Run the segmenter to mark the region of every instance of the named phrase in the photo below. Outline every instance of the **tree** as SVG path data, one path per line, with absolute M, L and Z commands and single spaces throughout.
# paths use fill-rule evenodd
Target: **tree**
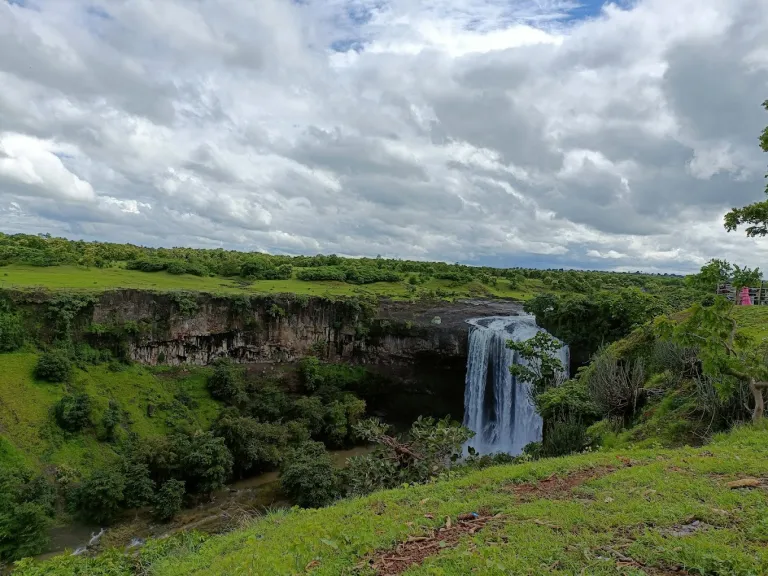
M 712 259 L 701 268 L 698 274 L 691 275 L 686 277 L 686 283 L 695 287 L 711 292 L 715 290 L 719 284 L 724 284 L 731 280 L 733 273 L 733 267 L 728 261 L 717 259 Z
M 288 445 L 288 431 L 283 424 L 262 423 L 250 417 L 240 416 L 235 409 L 226 409 L 214 425 L 212 430 L 215 435 L 222 438 L 233 457 L 235 470 L 239 475 L 277 466 L 282 460 L 282 453 Z
M 474 436 L 474 432 L 445 418 L 440 420 L 420 417 L 412 426 L 407 436 L 398 438 L 389 434 L 389 427 L 375 418 L 364 420 L 355 425 L 354 429 L 358 438 L 377 445 L 372 454 L 350 458 L 346 472 L 349 491 L 355 495 L 366 494 L 379 489 L 393 488 L 403 483 L 424 483 L 446 472 L 452 463 L 461 457 L 464 444 Z
M 72 395 L 66 395 L 60 399 L 58 403 L 54 406 L 54 413 L 57 424 L 63 429 L 70 432 L 77 432 L 91 425 L 91 399 L 87 394 L 83 393 Z
M 247 396 L 242 378 L 242 370 L 235 366 L 227 360 L 221 360 L 217 362 L 212 375 L 208 379 L 207 384 L 212 396 L 231 404 L 241 405 L 247 402 Z
M 302 444 L 288 454 L 281 469 L 281 489 L 300 506 L 310 508 L 322 507 L 329 504 L 339 496 L 338 480 L 330 457 L 323 443 L 310 441 Z
M 162 522 L 168 522 L 181 510 L 185 491 L 185 482 L 172 479 L 165 482 L 155 496 L 154 501 L 153 516 L 158 520 Z
M 44 551 L 48 542 L 48 530 L 54 510 L 55 493 L 52 486 L 42 477 L 31 478 L 26 471 L 12 469 L 8 466 L 2 466 L 0 470 L 0 563 L 38 554 Z
M 233 464 L 233 457 L 227 448 L 223 438 L 215 437 L 212 433 L 199 432 L 176 435 L 173 439 L 174 450 L 178 459 L 178 478 L 186 481 L 189 492 L 207 495 L 222 487 L 231 475 Z
M 725 215 L 724 224 L 727 231 L 734 231 L 741 225 L 747 224 L 746 233 L 748 237 L 766 236 L 768 233 L 768 199 L 745 206 L 741 208 L 734 208 Z M 759 140 L 760 146 L 764 152 L 768 152 L 768 126 L 763 131 Z M 768 99 L 762 105 L 768 111 Z M 768 185 L 765 190 L 768 195 Z
M 77 488 L 74 494 L 75 506 L 79 513 L 86 519 L 98 523 L 110 523 L 116 516 L 122 507 L 124 499 L 125 480 L 120 473 L 114 470 L 97 470 Z
M 533 338 L 523 341 L 508 340 L 507 347 L 515 351 L 526 363 L 514 363 L 509 369 L 513 376 L 530 384 L 530 397 L 539 411 L 538 400 L 541 394 L 550 388 L 561 384 L 565 379 L 565 370 L 557 355 L 564 344 L 545 331 L 540 331 Z
M 738 333 L 737 321 L 733 318 L 734 304 L 719 296 L 712 306 L 706 307 L 699 305 L 694 306 L 689 316 L 683 322 L 677 323 L 667 317 L 657 320 L 657 329 L 661 337 L 672 340 L 681 345 L 698 349 L 704 373 L 714 378 L 719 384 L 721 393 L 731 393 L 738 382 L 747 384 L 753 397 L 752 419 L 756 422 L 763 418 L 765 405 L 764 392 L 768 387 L 768 366 L 765 361 L 765 356 L 749 339 Z
M 525 311 L 535 314 L 537 323 L 559 339 L 568 343 L 575 358 L 586 362 L 601 346 L 623 338 L 635 328 L 651 320 L 665 311 L 664 303 L 656 296 L 633 287 L 628 287 L 615 290 L 602 290 L 586 294 L 582 293 L 561 295 L 542 294 L 525 303 Z
M 124 504 L 126 508 L 138 508 L 147 504 L 152 501 L 154 492 L 154 484 L 150 476 L 150 472 L 148 466 L 142 461 L 135 459 L 127 459 L 123 461 L 122 473 L 125 483 L 124 492 Z
M 732 283 L 733 287 L 738 290 L 743 287 L 756 287 L 761 281 L 762 275 L 758 268 L 752 269 L 746 267 L 741 267 L 737 265 L 734 265 L 734 269 Z

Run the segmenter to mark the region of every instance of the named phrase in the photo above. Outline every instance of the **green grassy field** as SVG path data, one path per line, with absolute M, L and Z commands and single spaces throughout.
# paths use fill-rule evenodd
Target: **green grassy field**
M 186 423 L 206 429 L 218 413 L 219 405 L 209 396 L 206 386 L 206 369 L 198 369 L 191 372 L 160 371 L 138 366 L 123 367 L 122 371 L 110 372 L 108 365 L 89 366 L 87 371 L 77 369 L 71 383 L 55 384 L 34 380 L 33 371 L 38 357 L 36 353 L 0 354 L 0 424 L 3 441 L 0 445 L 0 462 L 11 463 L 21 461 L 34 468 L 63 464 L 87 471 L 94 469 L 114 456 L 111 445 L 98 440 L 99 422 L 111 398 L 116 400 L 123 412 L 124 428 L 145 437 L 167 433 L 172 425 Z M 67 393 L 85 392 L 94 400 L 93 421 L 98 424 L 92 429 L 78 434 L 67 434 L 55 424 L 51 411 L 56 402 Z M 148 416 L 148 405 L 155 407 L 152 416 Z
M 201 545 L 197 539 L 187 539 L 184 546 L 136 561 L 112 553 L 97 559 L 58 558 L 48 565 L 20 567 L 19 576 L 151 574 L 157 576 L 315 575 L 322 576 L 390 574 L 382 566 L 392 566 L 407 576 L 526 575 L 648 575 L 680 574 L 754 576 L 768 573 L 768 427 L 737 429 L 705 447 L 674 450 L 599 452 L 477 471 L 454 480 L 378 493 L 319 510 L 293 510 L 272 514 L 230 534 L 212 538 Z M 482 520 L 475 529 L 459 522 L 459 515 L 477 512 Z M 732 480 L 752 478 L 753 488 L 734 489 L 727 484 Z
M 338 282 L 307 282 L 294 279 L 286 280 L 260 280 L 249 283 L 218 277 L 201 277 L 190 275 L 173 275 L 166 272 L 145 272 L 120 268 L 90 269 L 74 266 L 37 267 L 18 265 L 8 265 L 0 269 L 0 288 L 25 289 L 35 288 L 95 291 L 123 288 L 131 288 L 163 291 L 176 290 L 186 290 L 217 293 L 291 293 L 324 296 L 353 296 L 357 294 L 369 294 L 400 299 L 410 298 L 413 294 L 405 282 L 395 283 L 383 282 L 361 286 Z M 457 286 L 451 281 L 432 279 L 418 288 L 422 290 L 441 290 L 453 292 L 462 297 L 485 295 L 495 297 L 526 300 L 545 290 L 540 280 L 527 279 L 518 290 L 507 289 L 505 280 L 500 280 L 497 287 L 487 286 L 474 282 Z
M 756 341 L 758 344 L 768 340 L 768 306 L 737 306 L 734 310 L 734 317 L 738 324 L 740 332 Z

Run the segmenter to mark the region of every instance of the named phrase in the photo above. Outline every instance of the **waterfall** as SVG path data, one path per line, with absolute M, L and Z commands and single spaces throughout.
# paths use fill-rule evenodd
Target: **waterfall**
M 469 348 L 465 386 L 465 404 L 464 425 L 477 434 L 467 443 L 481 454 L 503 452 L 515 455 L 520 454 L 527 443 L 542 440 L 542 421 L 530 400 L 528 383 L 518 380 L 510 374 L 509 368 L 512 364 L 525 362 L 517 353 L 506 346 L 507 340 L 522 341 L 527 340 L 543 329 L 537 327 L 534 316 L 523 315 L 508 317 L 489 317 L 470 320 Z M 569 357 L 568 346 L 563 346 L 559 353 L 559 357 L 567 373 Z

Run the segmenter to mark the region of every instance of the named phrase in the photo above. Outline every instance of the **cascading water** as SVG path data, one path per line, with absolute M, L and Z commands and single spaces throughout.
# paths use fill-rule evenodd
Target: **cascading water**
M 526 363 L 517 353 L 506 346 L 507 340 L 522 341 L 527 340 L 543 330 L 536 325 L 534 317 L 529 315 L 508 317 L 489 317 L 470 320 L 469 347 L 465 387 L 465 406 L 464 425 L 477 434 L 467 443 L 481 454 L 503 452 L 515 455 L 520 454 L 527 443 L 542 440 L 542 421 L 531 402 L 529 394 L 529 384 L 512 376 L 508 368 L 514 363 Z M 559 358 L 567 372 L 568 369 L 568 346 L 563 346 L 559 353 Z

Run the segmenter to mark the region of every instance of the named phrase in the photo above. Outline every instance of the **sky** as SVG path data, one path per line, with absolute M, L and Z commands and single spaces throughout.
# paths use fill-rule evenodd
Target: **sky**
M 764 0 L 642 0 L 605 3 L 593 0 L 195 0 L 0 0 L 0 230 L 162 246 L 218 247 L 295 254 L 332 253 L 497 265 L 689 272 L 714 257 L 768 269 L 768 241 L 725 232 L 721 220 L 729 208 L 763 199 L 768 158 L 758 147 L 758 136 L 768 121 L 762 102 L 768 98 L 768 3 Z

